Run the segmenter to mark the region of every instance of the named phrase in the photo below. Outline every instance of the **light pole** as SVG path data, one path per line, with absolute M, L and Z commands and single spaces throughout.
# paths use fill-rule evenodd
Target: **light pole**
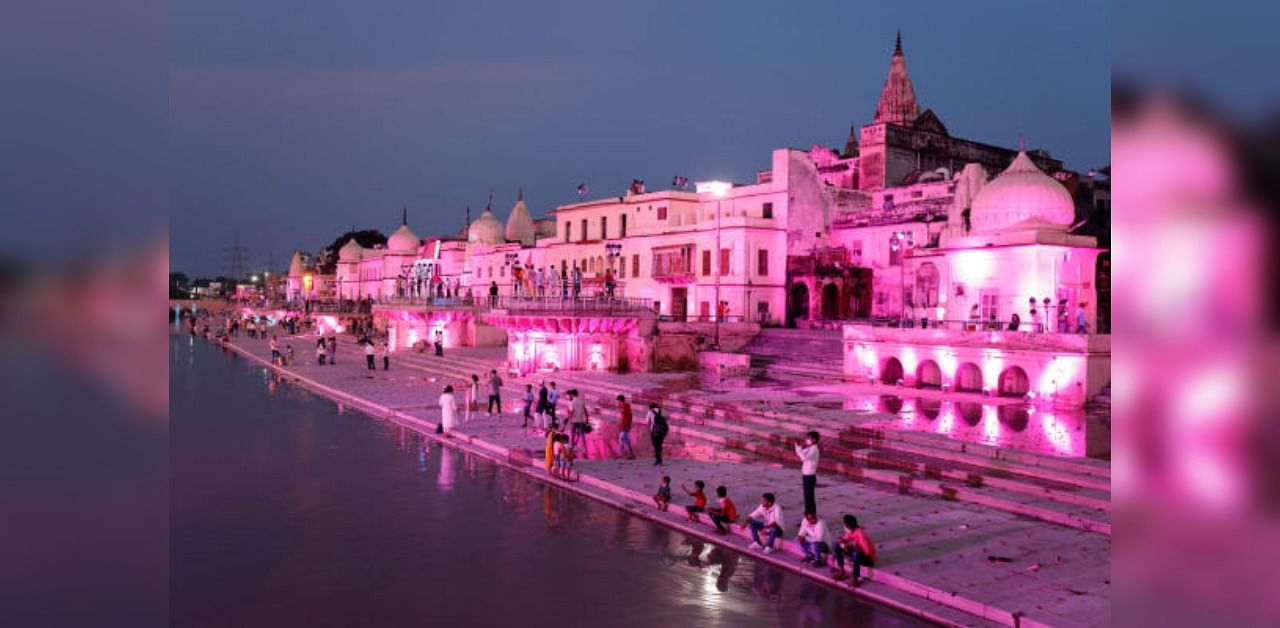
M 699 186 L 700 191 L 709 191 L 716 197 L 715 253 L 715 273 L 714 296 L 715 301 L 714 314 L 714 336 L 713 349 L 719 350 L 721 309 L 720 288 L 723 257 L 721 247 L 721 201 L 731 187 L 732 183 L 721 181 L 712 181 Z

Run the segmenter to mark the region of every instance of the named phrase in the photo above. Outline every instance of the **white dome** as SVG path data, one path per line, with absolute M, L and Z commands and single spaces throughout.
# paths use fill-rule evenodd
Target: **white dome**
M 358 244 L 354 238 L 351 238 L 339 249 L 338 254 L 339 261 L 347 262 L 360 260 L 363 253 L 363 248 Z
M 985 232 L 996 231 L 1029 221 L 1053 227 L 1066 227 L 1072 224 L 1075 214 L 1073 201 L 1067 189 L 1059 182 L 1043 173 L 1024 152 L 1019 152 L 1012 164 L 1002 173 L 984 186 L 974 199 L 970 214 L 972 230 Z
M 508 219 L 505 229 L 505 240 L 530 245 L 534 243 L 535 233 L 534 223 L 521 194 Z
M 486 209 L 470 226 L 468 238 L 469 243 L 493 245 L 505 243 L 505 229 L 503 225 L 493 214 L 490 210 Z
M 406 224 L 402 224 L 388 239 L 387 248 L 394 251 L 416 251 L 419 247 L 421 242 L 417 235 Z

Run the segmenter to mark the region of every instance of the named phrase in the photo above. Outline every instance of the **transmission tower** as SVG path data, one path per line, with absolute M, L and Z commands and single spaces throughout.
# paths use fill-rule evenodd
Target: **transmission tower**
M 239 235 L 238 230 L 234 236 L 232 247 L 223 248 L 225 266 L 228 272 L 228 278 L 235 283 L 244 279 L 244 262 L 249 250 L 240 244 Z

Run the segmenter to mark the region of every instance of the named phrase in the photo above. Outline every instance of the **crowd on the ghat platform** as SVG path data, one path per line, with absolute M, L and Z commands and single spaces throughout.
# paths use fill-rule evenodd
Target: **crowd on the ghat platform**
M 618 419 L 615 423 L 594 418 L 583 395 L 574 387 L 563 392 L 566 408 L 561 406 L 562 393 L 554 381 L 542 381 L 537 386 L 526 384 L 518 402 L 522 430 L 545 441 L 545 468 L 552 477 L 567 482 L 575 481 L 574 460 L 623 457 L 630 460 L 638 458 L 631 437 L 635 412 L 625 395 L 617 395 Z M 843 514 L 841 535 L 833 538 L 825 521 L 818 516 L 816 493 L 820 434 L 812 431 L 791 443 L 801 464 L 801 486 L 805 512 L 795 537 L 804 555 L 801 562 L 822 568 L 834 562 L 830 576 L 857 586 L 862 568 L 875 566 L 876 547 L 854 514 Z M 682 492 L 691 499 L 684 507 L 688 523 L 701 523 L 705 514 L 717 534 L 729 535 L 734 524 L 751 535 L 750 548 L 770 555 L 781 547 L 786 530 L 781 506 L 772 491 L 761 494 L 759 506 L 742 518 L 725 485 L 715 487 L 716 505 L 709 505 L 705 482 L 699 478 L 690 485 L 681 483 Z M 296 363 L 292 344 L 282 344 L 271 327 L 280 327 L 290 335 L 315 327 L 309 316 L 292 316 L 276 322 L 265 317 L 225 316 L 222 329 L 211 330 L 207 320 L 184 315 L 192 335 L 212 336 L 223 343 L 242 332 L 250 338 L 268 340 L 273 364 L 284 366 Z M 475 373 L 463 385 L 461 404 L 452 385 L 446 386 L 438 399 L 441 415 L 436 432 L 447 435 L 479 414 L 483 394 L 486 415 L 501 418 L 503 378 L 494 368 L 483 378 Z M 379 361 L 384 371 L 391 367 L 386 339 L 378 336 L 369 316 L 344 319 L 342 328 L 364 346 L 367 370 L 375 370 Z M 649 403 L 646 416 L 656 466 L 662 466 L 664 442 L 671 428 L 659 404 Z M 334 328 L 317 334 L 315 354 L 317 365 L 335 365 L 338 340 Z M 667 511 L 673 500 L 671 477 L 663 475 L 652 500 L 660 511 Z M 440 334 L 433 341 L 436 355 L 443 355 Z

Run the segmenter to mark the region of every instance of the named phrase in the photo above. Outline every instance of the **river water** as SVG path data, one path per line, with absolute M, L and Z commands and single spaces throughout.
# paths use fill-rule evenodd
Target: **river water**
M 655 524 L 423 438 L 411 430 L 340 408 L 200 339 L 177 333 L 170 338 L 170 393 L 171 423 L 170 612 L 173 626 L 665 626 L 915 626 L 919 620 L 755 561 L 748 556 L 703 544 Z

